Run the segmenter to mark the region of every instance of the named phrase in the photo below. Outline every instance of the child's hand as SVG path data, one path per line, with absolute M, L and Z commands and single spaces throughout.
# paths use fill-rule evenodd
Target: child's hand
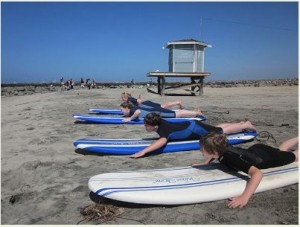
M 214 161 L 214 158 L 208 158 L 207 160 L 206 158 L 203 164 L 203 165 L 207 165 L 213 161 Z
M 237 196 L 239 197 L 234 197 L 229 199 L 230 201 L 228 203 L 228 207 L 231 208 L 241 208 L 245 206 L 246 204 L 247 206 L 248 200 L 248 199 L 242 196 Z
M 132 120 L 129 118 L 125 118 L 121 121 L 125 123 L 126 123 Z
M 191 165 L 192 167 L 195 166 L 203 165 L 203 162 L 202 164 L 200 163 L 195 163 Z
M 142 151 L 138 152 L 130 156 L 132 158 L 139 158 L 145 155 L 146 154 Z

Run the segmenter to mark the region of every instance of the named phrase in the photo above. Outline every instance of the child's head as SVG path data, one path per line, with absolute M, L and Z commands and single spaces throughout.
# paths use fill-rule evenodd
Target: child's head
M 131 97 L 131 94 L 127 92 L 122 92 L 121 97 L 122 101 L 127 102 L 129 97 Z
M 144 124 L 145 124 L 153 126 L 160 125 L 162 121 L 162 119 L 160 115 L 157 113 L 153 112 L 148 114 L 147 114 L 144 119 Z
M 226 135 L 224 134 L 220 134 L 213 132 L 211 132 L 205 136 L 201 137 L 199 143 L 200 141 L 200 145 L 201 149 L 200 150 L 204 156 L 207 155 L 212 155 L 217 156 L 213 158 L 215 158 L 223 154 L 226 150 L 228 145 Z
M 130 109 L 131 109 L 135 106 L 130 102 L 124 102 L 120 105 L 122 113 L 126 116 L 128 116 L 130 111 Z
M 124 103 L 120 104 L 120 107 L 125 108 L 131 109 L 135 106 L 130 102 L 122 102 Z
M 156 131 L 161 124 L 162 120 L 161 116 L 157 113 L 154 112 L 147 114 L 144 119 L 144 125 L 146 129 L 148 132 L 152 131 Z

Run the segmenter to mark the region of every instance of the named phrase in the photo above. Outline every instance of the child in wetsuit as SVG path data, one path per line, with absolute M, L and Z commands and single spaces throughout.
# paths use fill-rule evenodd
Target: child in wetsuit
M 286 141 L 279 146 L 279 149 L 263 144 L 256 144 L 246 149 L 239 148 L 228 145 L 226 137 L 221 134 L 217 134 L 212 132 L 200 139 L 201 148 L 200 150 L 205 158 L 205 164 L 209 163 L 216 158 L 219 162 L 237 171 L 242 171 L 250 175 L 250 179 L 245 188 L 244 192 L 238 197 L 231 198 L 228 204 L 228 208 L 241 208 L 246 205 L 258 186 L 264 174 L 259 169 L 263 169 L 281 166 L 289 164 L 298 160 L 298 150 L 291 152 L 287 152 L 298 143 L 298 137 L 295 137 Z
M 159 134 L 160 138 L 149 146 L 142 150 L 130 156 L 130 157 L 134 158 L 138 158 L 143 156 L 162 147 L 169 141 L 176 141 L 199 140 L 203 136 L 207 134 L 212 131 L 218 133 L 223 133 L 228 134 L 238 132 L 245 130 L 257 131 L 250 121 L 243 122 L 237 123 L 224 123 L 214 126 L 209 125 L 197 120 L 192 120 L 184 122 L 168 122 L 162 119 L 160 115 L 156 113 L 148 113 L 144 119 L 144 124 L 146 131 L 151 132 L 156 132 Z
M 167 109 L 160 107 L 147 108 L 136 106 L 135 106 L 131 103 L 125 102 L 120 105 L 123 116 L 129 116 L 122 121 L 125 122 L 131 121 L 137 118 L 143 118 L 148 114 L 152 112 L 154 112 L 158 113 L 161 117 L 166 118 L 173 118 L 192 117 L 196 117 L 202 115 L 201 111 L 181 110 L 174 111 L 169 109 Z
M 134 98 L 131 94 L 127 92 L 123 92 L 121 95 L 121 98 L 123 102 L 130 102 L 135 106 L 137 106 L 145 108 L 166 108 L 166 109 L 174 107 L 179 107 L 179 109 L 184 109 L 184 108 L 181 101 L 176 101 L 168 102 L 161 104 L 155 102 L 149 101 L 151 100 L 142 101 L 140 97 L 138 98 Z

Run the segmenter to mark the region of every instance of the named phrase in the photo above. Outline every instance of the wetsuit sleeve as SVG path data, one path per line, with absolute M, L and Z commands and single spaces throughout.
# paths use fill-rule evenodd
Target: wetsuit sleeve
M 129 117 L 131 117 L 135 112 L 138 108 L 136 107 L 134 107 L 130 109 L 129 113 Z

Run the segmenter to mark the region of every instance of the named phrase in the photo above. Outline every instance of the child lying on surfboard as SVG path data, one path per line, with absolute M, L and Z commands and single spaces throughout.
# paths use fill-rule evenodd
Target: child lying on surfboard
M 143 156 L 164 146 L 169 141 L 175 141 L 198 140 L 202 137 L 213 131 L 222 134 L 229 134 L 239 132 L 246 130 L 257 131 L 250 121 L 248 121 L 237 123 L 223 123 L 216 126 L 209 125 L 197 120 L 192 120 L 184 122 L 178 123 L 174 123 L 165 121 L 159 114 L 155 113 L 150 113 L 145 116 L 144 120 L 144 124 L 146 131 L 151 132 L 157 132 L 160 138 L 144 149 L 130 156 L 130 157 L 134 158 L 138 158 Z
M 129 116 L 122 121 L 125 122 L 131 121 L 137 118 L 143 118 L 148 114 L 152 112 L 155 112 L 160 113 L 161 117 L 166 118 L 177 118 L 190 117 L 194 117 L 201 116 L 203 112 L 199 111 L 185 110 L 183 109 L 175 111 L 172 110 L 159 107 L 147 108 L 142 107 L 138 106 L 134 106 L 131 102 L 125 102 L 120 105 L 123 116 Z
M 294 146 L 298 144 L 298 137 L 295 137 L 284 142 L 277 148 L 272 147 L 264 144 L 256 144 L 246 149 L 239 148 L 228 145 L 226 137 L 224 134 L 217 134 L 212 132 L 200 139 L 201 148 L 200 151 L 205 159 L 205 164 L 209 163 L 216 158 L 219 162 L 233 169 L 247 173 L 251 177 L 246 186 L 244 191 L 240 196 L 234 197 L 229 199 L 228 208 L 241 208 L 245 206 L 261 181 L 263 175 L 260 169 L 264 169 L 286 165 L 296 161 L 298 161 L 298 149 L 292 152 L 286 152 L 291 150 Z
M 130 102 L 135 106 L 137 106 L 145 108 L 152 108 L 159 107 L 167 109 L 175 107 L 177 107 L 180 109 L 184 109 L 184 108 L 181 101 L 176 101 L 168 102 L 161 104 L 147 100 L 146 101 L 142 101 L 142 100 L 140 97 L 136 99 L 137 98 L 132 97 L 130 93 L 126 92 L 124 92 L 121 94 L 121 98 L 123 102 Z

